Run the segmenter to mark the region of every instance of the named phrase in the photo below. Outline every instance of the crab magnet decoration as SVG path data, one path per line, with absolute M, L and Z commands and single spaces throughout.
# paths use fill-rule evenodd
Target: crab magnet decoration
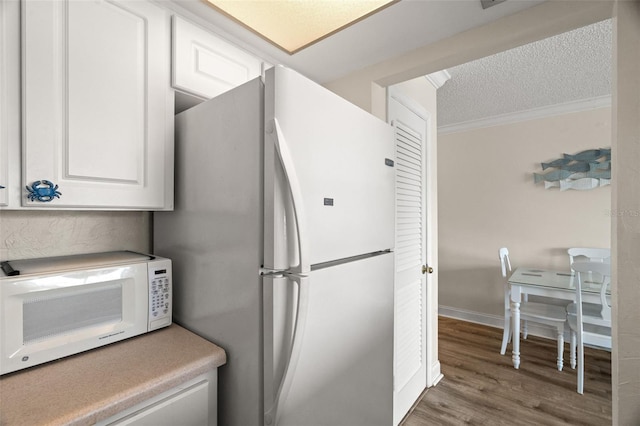
M 26 196 L 32 201 L 49 202 L 56 198 L 60 198 L 61 192 L 57 191 L 58 186 L 47 180 L 43 180 L 41 181 L 36 181 L 30 186 L 26 186 L 26 188 L 29 192 Z

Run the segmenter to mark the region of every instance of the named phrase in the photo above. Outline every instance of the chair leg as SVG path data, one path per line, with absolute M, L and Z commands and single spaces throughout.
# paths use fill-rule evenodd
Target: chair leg
M 508 311 L 506 311 L 505 314 L 505 318 L 503 332 L 503 336 L 500 354 L 503 355 L 506 353 L 507 344 L 511 339 L 511 319 Z
M 577 384 L 577 391 L 579 394 L 583 394 L 584 380 L 584 345 L 582 339 L 583 338 L 579 338 L 578 347 L 578 361 Z
M 558 371 L 562 371 L 563 367 L 563 361 L 564 339 L 564 331 L 563 327 L 557 327 L 557 352 L 558 350 L 557 365 Z
M 570 334 L 570 360 L 571 368 L 574 369 L 576 368 L 576 332 L 572 330 Z

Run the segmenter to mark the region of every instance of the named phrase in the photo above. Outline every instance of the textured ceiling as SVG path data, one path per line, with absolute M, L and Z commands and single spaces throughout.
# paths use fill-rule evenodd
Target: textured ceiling
M 484 10 L 479 0 L 403 0 L 348 27 L 293 55 L 289 55 L 200 0 L 154 0 L 188 13 L 196 23 L 206 23 L 215 27 L 216 33 L 274 64 L 284 64 L 322 84 L 338 79 L 352 72 L 397 56 L 472 28 L 481 26 L 501 18 L 544 3 L 544 0 L 522 0 L 506 1 Z M 337 0 L 313 0 L 330 5 Z
M 611 95 L 612 21 L 607 20 L 595 24 L 448 69 L 451 79 L 438 90 L 438 127 L 446 126 L 544 107 Z

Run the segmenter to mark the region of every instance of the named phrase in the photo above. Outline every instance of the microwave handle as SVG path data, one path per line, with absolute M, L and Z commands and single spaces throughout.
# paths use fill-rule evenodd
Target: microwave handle
M 8 276 L 15 276 L 20 275 L 20 271 L 18 270 L 14 270 L 12 266 L 10 265 L 9 261 L 4 261 L 0 263 L 0 266 L 5 274 Z

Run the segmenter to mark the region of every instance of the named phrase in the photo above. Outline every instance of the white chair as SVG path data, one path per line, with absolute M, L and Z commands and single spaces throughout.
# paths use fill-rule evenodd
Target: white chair
M 566 307 L 535 302 L 523 301 L 520 306 L 520 315 L 521 321 L 529 321 L 550 326 L 555 328 L 557 333 L 557 367 L 560 372 L 563 368 L 564 328 L 567 317 Z M 506 347 L 512 336 L 511 327 L 511 310 L 510 305 L 511 297 L 510 287 L 507 280 L 508 275 L 511 271 L 511 266 L 509 256 L 509 252 L 507 248 L 501 248 L 499 251 L 502 275 L 505 279 L 504 284 L 504 296 L 505 318 L 502 344 L 500 352 L 503 356 L 506 352 Z
M 567 317 L 571 330 L 571 366 L 575 369 L 576 361 L 576 343 L 578 348 L 577 371 L 577 392 L 583 395 L 584 381 L 584 344 L 611 349 L 611 307 L 610 302 L 607 298 L 607 290 L 610 285 L 611 267 L 610 263 L 588 261 L 586 262 L 573 262 L 571 268 L 577 273 L 576 286 L 576 301 L 567 307 Z M 600 295 L 600 303 L 582 303 L 582 291 L 586 286 L 596 287 Z
M 576 261 L 584 261 L 582 260 L 597 262 L 603 262 L 610 263 L 611 252 L 609 248 L 596 248 L 577 247 L 568 249 L 569 261 L 570 265 Z
M 599 248 L 577 247 L 567 249 L 569 257 L 569 263 L 570 267 L 575 261 L 586 262 L 591 262 L 610 263 L 611 252 L 609 248 Z M 575 369 L 576 365 L 575 352 L 575 341 L 573 341 L 571 345 L 571 367 Z M 598 309 L 598 307 L 589 306 L 589 309 Z M 586 306 L 591 304 L 582 304 Z M 575 316 L 575 309 L 573 313 Z

